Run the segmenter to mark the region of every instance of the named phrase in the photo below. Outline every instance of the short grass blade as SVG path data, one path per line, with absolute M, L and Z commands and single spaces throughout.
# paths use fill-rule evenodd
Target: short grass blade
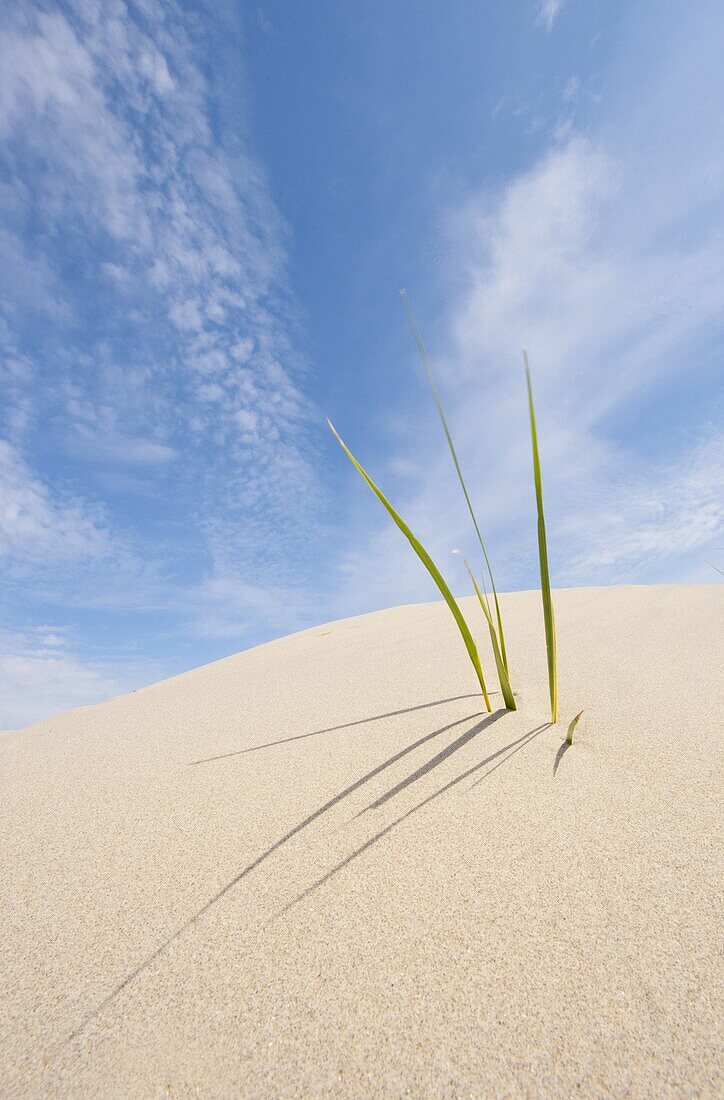
M 488 625 L 500 685 L 505 704 L 507 709 L 515 711 L 517 707 L 503 660 L 489 606 L 483 596 L 468 562 L 464 558 L 464 562 Z
M 552 722 L 556 724 L 558 704 L 556 639 L 555 622 L 551 591 L 543 501 L 542 482 L 532 387 L 527 351 L 523 350 L 527 386 L 532 446 L 534 477 L 538 521 L 537 525 L 541 585 L 546 643 L 550 701 Z
M 577 714 L 569 724 L 567 736 L 566 740 L 569 745 L 573 745 L 573 734 L 576 727 L 584 711 L 583 710 Z
M 352 453 L 337 432 L 329 419 L 328 425 L 344 452 L 372 491 L 385 508 L 395 523 L 405 536 L 415 552 L 425 566 L 444 598 L 455 620 L 462 637 L 479 682 L 488 712 L 492 711 L 491 705 L 484 678 L 477 648 L 463 615 L 444 579 L 430 556 L 410 529 Z
M 497 592 L 488 555 L 463 476 L 433 372 L 419 328 L 406 291 L 403 288 L 400 292 L 431 389 L 466 502 L 484 558 L 491 584 L 496 611 L 501 653 L 506 672 L 508 674 L 508 666 L 503 627 Z

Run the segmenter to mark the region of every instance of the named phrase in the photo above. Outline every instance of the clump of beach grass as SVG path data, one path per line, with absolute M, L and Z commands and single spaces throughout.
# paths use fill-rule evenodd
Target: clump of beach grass
M 523 354 L 527 388 L 533 460 L 534 481 L 537 511 L 537 526 L 541 588 L 544 618 L 547 658 L 551 719 L 554 725 L 557 721 L 558 699 L 556 635 L 555 621 L 551 590 L 543 500 L 542 481 L 531 377 L 527 351 L 523 348 Z
M 371 490 L 383 505 L 394 522 L 402 532 L 436 584 L 454 618 L 461 635 L 481 688 L 487 711 L 491 713 L 492 709 L 476 645 L 466 621 L 453 595 L 439 570 L 428 553 L 396 510 L 353 454 L 339 435 L 329 418 L 327 424 L 346 455 Z
M 462 472 L 426 349 L 405 289 L 400 294 L 406 309 L 458 477 L 480 546 L 492 588 L 497 626 L 494 621 L 484 580 L 482 592 L 466 558 L 464 563 L 488 626 L 501 691 L 507 709 L 517 710 L 516 703 L 510 680 L 502 619 L 497 591 L 490 561 Z M 551 719 L 552 725 L 558 722 L 558 701 L 556 629 L 550 579 L 539 448 L 530 368 L 527 351 L 523 349 L 529 413 L 536 503 L 539 563 L 544 620 Z M 487 710 L 492 710 L 476 645 L 463 615 L 444 578 L 428 553 L 402 518 L 349 449 L 328 418 L 328 425 L 344 452 L 406 538 L 436 584 L 456 622 L 482 691 Z M 567 743 L 572 744 L 573 732 L 583 712 L 582 710 L 569 725 Z
M 410 302 L 406 290 L 401 288 L 400 292 L 427 377 L 466 503 L 480 546 L 490 581 L 495 608 L 497 623 L 497 637 L 490 610 L 486 589 L 484 602 L 471 572 L 471 577 L 489 626 L 501 689 L 507 708 L 515 710 L 516 706 L 509 680 L 509 671 L 502 619 L 496 586 L 489 557 L 473 507 L 464 478 L 425 345 Z

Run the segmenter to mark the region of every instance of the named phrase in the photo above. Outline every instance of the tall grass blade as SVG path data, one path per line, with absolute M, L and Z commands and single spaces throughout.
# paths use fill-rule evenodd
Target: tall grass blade
M 515 711 L 517 707 L 503 660 L 489 606 L 484 599 L 467 559 L 464 559 L 464 563 L 470 577 L 481 607 L 487 621 L 501 690 L 507 709 Z
M 528 395 L 535 489 L 538 520 L 537 526 L 541 585 L 545 629 L 551 716 L 553 724 L 557 723 L 558 696 L 557 681 L 556 635 L 554 614 L 551 591 L 543 502 L 542 481 L 531 379 L 527 352 L 524 348 L 523 354 Z
M 573 745 L 573 734 L 576 727 L 584 711 L 582 710 L 573 718 L 569 725 L 566 740 L 569 745 Z
M 402 288 L 400 292 L 431 389 L 467 505 L 484 558 L 491 584 L 496 611 L 501 653 L 506 672 L 508 674 L 508 666 L 503 627 L 497 592 L 490 562 L 463 476 L 435 379 L 420 331 L 406 291 Z
M 329 418 L 327 423 L 344 452 L 372 491 L 383 505 L 395 523 L 405 536 L 415 552 L 425 566 L 444 598 L 455 620 L 462 637 L 479 682 L 488 712 L 492 710 L 477 649 L 464 617 L 444 579 L 432 559 L 407 525 L 349 449 L 337 432 Z

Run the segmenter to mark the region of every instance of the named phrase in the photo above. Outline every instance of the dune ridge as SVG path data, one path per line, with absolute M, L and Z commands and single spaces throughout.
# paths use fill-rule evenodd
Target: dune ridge
M 519 710 L 506 712 L 498 692 L 489 716 L 449 614 L 443 603 L 396 608 L 304 631 L 94 707 L 59 715 L 0 740 L 3 995 L 0 1029 L 2 1095 L 405 1096 L 720 1096 L 722 981 L 720 920 L 724 588 L 716 585 L 594 588 L 556 591 L 561 721 L 551 727 L 540 592 L 500 595 Z M 465 616 L 475 625 L 486 670 L 494 668 L 479 608 L 465 599 Z M 585 707 L 572 747 L 565 744 L 567 722 Z

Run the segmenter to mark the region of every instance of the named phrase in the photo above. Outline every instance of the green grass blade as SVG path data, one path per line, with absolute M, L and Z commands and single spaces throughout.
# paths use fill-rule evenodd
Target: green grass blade
M 527 353 L 525 348 L 523 352 L 528 395 L 535 489 L 538 520 L 537 526 L 541 584 L 545 629 L 550 699 L 552 722 L 556 724 L 558 703 L 556 645 L 556 632 L 550 582 L 543 500 L 541 471 L 531 379 Z
M 481 548 L 490 580 L 495 605 L 500 641 L 500 647 L 505 668 L 508 674 L 508 666 L 503 627 L 497 592 L 490 562 L 468 491 L 463 476 L 435 379 L 422 337 L 406 291 L 403 288 L 400 292 L 431 389 L 466 502 Z
M 464 617 L 444 579 L 430 556 L 410 529 L 352 453 L 337 432 L 329 418 L 327 423 L 344 452 L 372 491 L 385 508 L 395 523 L 405 536 L 415 552 L 425 566 L 444 598 L 455 620 L 462 637 L 480 685 L 488 712 L 492 710 L 477 649 Z
M 566 740 L 569 745 L 573 745 L 573 734 L 576 727 L 584 711 L 583 710 L 577 714 L 569 724 L 567 736 Z
M 503 660 L 490 610 L 482 594 L 467 560 L 463 559 L 488 625 L 501 690 L 507 709 L 515 711 L 517 707 Z

